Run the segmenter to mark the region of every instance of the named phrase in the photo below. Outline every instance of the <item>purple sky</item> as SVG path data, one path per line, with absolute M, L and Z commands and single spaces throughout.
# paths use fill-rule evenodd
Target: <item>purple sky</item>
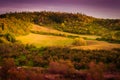
M 101 18 L 116 18 L 120 19 L 120 0 L 0 0 L 0 13 L 12 12 L 19 11 L 45 11 L 43 10 L 48 11 L 55 11 L 66 12 L 70 12 L 77 13 L 75 12 L 83 13 L 87 15 L 96 17 Z

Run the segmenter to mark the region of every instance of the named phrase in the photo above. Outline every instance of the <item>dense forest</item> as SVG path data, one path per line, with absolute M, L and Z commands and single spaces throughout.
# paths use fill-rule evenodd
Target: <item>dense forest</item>
M 102 37 L 97 39 L 98 40 L 104 40 L 112 42 L 116 42 L 120 43 L 120 19 L 103 19 L 91 17 L 84 14 L 76 13 L 70 13 L 52 12 L 48 12 L 44 11 L 42 12 L 20 12 L 1 14 L 0 17 L 0 80 L 120 80 L 120 48 L 116 48 L 109 50 L 88 50 L 76 49 L 72 49 L 68 46 L 58 47 L 60 46 L 42 47 L 38 48 L 33 45 L 27 44 L 25 45 L 20 42 L 16 40 L 16 36 L 22 35 L 26 35 L 33 32 L 31 30 L 32 26 L 33 28 L 33 23 L 41 26 L 48 27 L 59 30 L 60 31 L 78 34 L 91 35 L 97 35 Z M 72 36 L 70 35 L 66 37 L 75 38 L 75 40 L 74 45 L 78 46 L 82 43 L 75 37 L 80 37 L 78 36 Z M 35 32 L 34 33 L 41 34 L 59 36 L 65 37 L 67 36 L 65 35 L 49 33 L 45 33 Z M 85 40 L 81 38 L 84 45 L 87 45 Z

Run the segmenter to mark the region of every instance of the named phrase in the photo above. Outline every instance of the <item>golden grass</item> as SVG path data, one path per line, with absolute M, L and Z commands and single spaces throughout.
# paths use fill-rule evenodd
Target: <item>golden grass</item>
M 88 50 L 86 49 L 94 50 L 98 49 L 97 50 L 103 49 L 106 50 L 110 50 L 114 48 L 120 48 L 120 44 L 110 43 L 103 41 L 91 40 L 87 40 L 87 46 L 75 46 L 71 48 L 74 49 L 81 49 Z
M 68 35 L 76 36 L 83 37 L 90 39 L 93 39 L 100 38 L 100 36 L 90 35 L 82 35 L 76 34 L 65 32 L 60 31 L 47 27 L 36 25 L 33 24 L 33 28 L 30 30 L 35 31 L 37 31 L 49 33 L 59 34 L 63 34 L 67 36 Z
M 47 35 L 43 35 L 30 33 L 29 35 L 21 36 L 16 37 L 17 40 L 19 40 L 24 44 L 32 44 L 38 47 L 49 46 L 66 46 L 71 44 L 73 40 L 74 39 L 71 39 L 63 37 L 55 36 Z
M 36 47 L 40 47 L 53 46 L 70 46 L 72 50 L 73 49 L 86 49 L 84 50 L 88 49 L 92 50 L 99 49 L 97 50 L 101 49 L 105 49 L 109 50 L 115 48 L 120 48 L 120 44 L 109 43 L 104 41 L 91 40 L 87 40 L 87 45 L 85 46 L 78 46 L 70 45 L 73 43 L 73 39 L 68 38 L 64 37 L 57 36 L 47 35 L 43 35 L 30 33 L 30 34 L 22 36 L 17 36 L 16 39 L 19 40 L 24 44 L 32 44 L 36 46 Z M 50 33 L 61 34 L 70 35 L 84 37 L 91 39 L 95 39 L 99 37 L 99 36 L 82 35 L 75 34 L 64 32 L 59 31 L 54 29 L 41 26 L 35 25 L 32 26 L 34 27 L 30 30 L 37 31 L 46 32 Z

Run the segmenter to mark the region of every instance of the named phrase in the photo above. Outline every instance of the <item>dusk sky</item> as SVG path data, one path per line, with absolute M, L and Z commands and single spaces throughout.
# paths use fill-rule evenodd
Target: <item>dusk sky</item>
M 120 19 L 120 0 L 0 0 L 0 13 L 12 12 L 19 11 L 54 11 L 67 12 L 78 13 L 76 12 L 87 14 L 85 15 L 93 16 L 99 18 L 115 18 Z

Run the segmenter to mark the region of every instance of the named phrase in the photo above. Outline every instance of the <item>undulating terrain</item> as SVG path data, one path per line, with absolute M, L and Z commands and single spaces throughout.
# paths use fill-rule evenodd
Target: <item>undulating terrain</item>
M 77 14 L 70 13 L 52 12 L 48 12 L 42 11 L 44 12 L 30 12 L 8 13 L 0 15 L 0 80 L 120 80 L 120 19 L 105 19 L 95 18 L 84 14 L 76 13 Z

